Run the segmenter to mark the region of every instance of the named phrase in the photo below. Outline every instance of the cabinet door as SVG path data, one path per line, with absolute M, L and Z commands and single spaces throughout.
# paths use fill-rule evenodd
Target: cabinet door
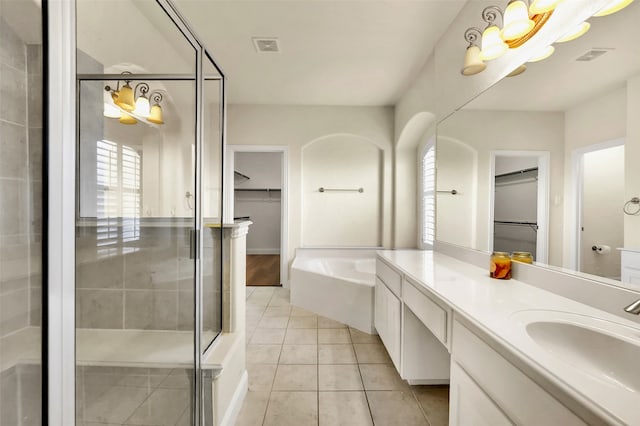
M 387 350 L 398 372 L 401 371 L 400 359 L 401 349 L 401 314 L 402 306 L 401 302 L 390 290 L 386 289 L 387 291 L 386 299 L 387 319 L 387 331 L 389 336 L 388 341 Z
M 376 329 L 380 337 L 384 342 L 387 337 L 387 331 L 386 327 L 387 323 L 387 310 L 385 286 L 376 276 L 375 293 L 375 300 L 374 323 Z
M 491 426 L 512 425 L 513 423 L 506 416 L 486 394 L 464 371 L 455 361 L 451 366 L 450 399 L 450 425 L 455 426 Z

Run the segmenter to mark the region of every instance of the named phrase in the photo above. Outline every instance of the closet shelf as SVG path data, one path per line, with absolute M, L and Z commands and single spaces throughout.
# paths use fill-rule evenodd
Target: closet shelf
M 250 180 L 250 177 L 244 174 L 234 170 L 234 176 L 237 177 L 248 180 Z
M 534 230 L 538 231 L 538 226 L 537 222 L 516 221 L 504 221 L 494 220 L 494 224 L 508 225 L 517 226 L 526 226 L 530 227 Z

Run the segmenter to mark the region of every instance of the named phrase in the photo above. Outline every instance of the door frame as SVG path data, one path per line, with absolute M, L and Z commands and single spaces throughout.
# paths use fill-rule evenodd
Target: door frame
M 583 166 L 584 154 L 620 146 L 624 146 L 626 138 L 622 137 L 574 149 L 571 156 L 571 178 L 568 191 L 569 205 L 569 212 L 566 218 L 565 228 L 568 230 L 568 244 L 564 245 L 568 247 L 567 260 L 564 266 L 576 271 L 580 271 L 581 265 L 580 253 L 582 240 L 582 234 L 581 230 L 583 222 L 582 214 L 583 192 L 583 178 L 584 170 Z
M 282 153 L 282 157 L 281 202 L 281 219 L 280 242 L 280 277 L 283 288 L 289 288 L 288 259 L 288 247 L 289 223 L 288 218 L 289 210 L 288 197 L 288 147 L 280 145 L 238 145 L 226 144 L 225 159 L 224 163 L 225 167 L 224 176 L 225 174 L 223 217 L 233 221 L 234 213 L 234 178 L 235 156 L 235 152 L 268 153 Z
M 538 228 L 536 234 L 536 262 L 548 264 L 549 244 L 549 225 L 550 163 L 550 151 L 520 150 L 515 151 L 509 150 L 496 150 L 490 152 L 490 194 L 488 234 L 488 247 L 493 252 L 494 234 L 494 213 L 495 191 L 495 163 L 496 157 L 537 157 L 538 167 L 537 206 L 537 220 Z

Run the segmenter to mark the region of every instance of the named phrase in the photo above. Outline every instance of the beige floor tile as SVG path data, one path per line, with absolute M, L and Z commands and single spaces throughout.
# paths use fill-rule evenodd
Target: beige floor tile
M 348 329 L 322 329 L 318 328 L 318 344 L 340 344 L 351 343 L 350 335 Z
M 246 362 L 249 364 L 276 364 L 278 363 L 281 351 L 281 345 L 255 345 L 249 344 L 246 349 Z
M 126 422 L 129 425 L 151 425 L 174 426 L 181 416 L 185 409 L 189 404 L 190 395 L 188 390 L 174 389 L 156 389 L 141 406 L 136 409 Z
M 364 392 L 319 392 L 319 426 L 372 426 L 373 424 L 366 397 Z
M 344 324 L 335 320 L 321 316 L 318 316 L 318 327 L 321 328 L 346 328 L 348 327 Z
M 318 358 L 318 351 L 316 345 L 284 345 L 282 348 L 282 352 L 280 357 L 279 364 L 317 364 Z
M 302 317 L 313 316 L 317 316 L 317 314 L 311 311 L 306 310 L 302 308 L 295 306 L 293 306 L 291 312 L 291 317 Z
M 265 417 L 264 426 L 317 426 L 318 422 L 318 405 L 317 400 L 318 396 L 317 392 L 272 392 Z
M 357 362 L 354 349 L 352 344 L 322 344 L 318 346 L 318 364 L 357 364 Z
M 254 332 L 250 340 L 250 344 L 282 344 L 284 340 L 286 329 L 275 329 L 257 328 Z
M 418 401 L 426 415 L 431 426 L 445 426 L 449 424 L 449 386 L 414 386 L 412 389 Z
M 269 399 L 270 392 L 266 391 L 249 391 L 246 396 L 237 420 L 234 426 L 251 426 L 262 425 Z
M 263 316 L 258 325 L 258 328 L 287 328 L 289 320 L 289 316 L 272 316 L 274 317 Z
M 100 397 L 86 406 L 84 419 L 88 422 L 118 423 L 122 424 L 126 419 L 130 417 L 133 413 L 149 396 L 149 392 L 145 388 L 115 386 L 111 388 Z
M 290 303 L 288 298 L 282 298 L 274 296 L 270 301 L 268 305 L 270 307 L 287 307 L 291 308 L 292 306 Z
M 277 367 L 277 365 L 265 364 L 247 364 L 248 380 L 248 387 L 250 391 L 271 391 L 273 384 Z
M 279 365 L 277 369 L 273 386 L 273 391 L 317 391 L 317 365 Z
M 369 334 L 353 328 L 349 328 L 349 329 L 353 343 L 381 343 L 379 336 L 375 334 Z
M 392 363 L 391 359 L 383 345 L 380 343 L 367 344 L 359 343 L 355 343 L 354 347 L 359 364 L 360 363 L 368 364 L 379 363 L 384 364 L 388 364 Z
M 286 329 L 286 336 L 283 342 L 288 345 L 291 344 L 310 344 L 317 345 L 318 341 L 318 331 L 315 329 Z
M 267 307 L 264 311 L 264 316 L 267 317 L 278 317 L 289 316 L 291 312 L 291 307 L 285 306 L 283 307 Z
M 354 391 L 363 390 L 363 385 L 359 370 L 357 365 L 319 365 L 318 370 L 318 389 L 321 391 Z
M 367 391 L 367 395 L 373 417 L 374 424 L 377 426 L 389 426 L 393 425 L 410 426 L 428 426 L 429 424 L 423 415 L 413 394 L 408 391 Z
M 359 364 L 360 369 L 365 389 L 368 390 L 409 390 L 408 384 L 404 381 L 403 381 L 393 365 L 385 364 Z
M 303 329 L 316 329 L 318 324 L 316 316 L 296 317 L 292 316 L 288 324 L 288 328 Z

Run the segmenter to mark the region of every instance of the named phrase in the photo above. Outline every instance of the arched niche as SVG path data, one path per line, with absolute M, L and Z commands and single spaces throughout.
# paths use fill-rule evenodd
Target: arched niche
M 380 145 L 372 140 L 355 134 L 333 134 L 317 138 L 302 147 L 302 246 L 307 247 L 377 247 L 382 245 L 382 216 L 384 153 Z M 321 192 L 320 188 L 326 189 Z M 362 188 L 362 192 L 357 191 Z

